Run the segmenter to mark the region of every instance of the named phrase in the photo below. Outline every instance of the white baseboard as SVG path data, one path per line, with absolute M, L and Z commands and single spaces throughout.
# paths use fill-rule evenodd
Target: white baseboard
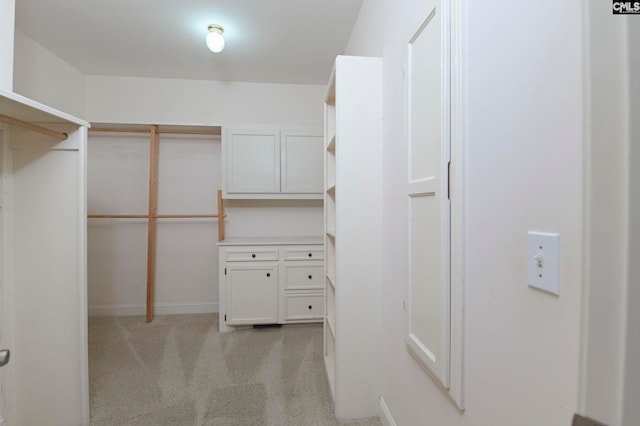
M 155 315 L 197 314 L 206 313 L 219 313 L 219 303 L 163 303 L 155 305 L 154 310 Z M 88 316 L 140 316 L 146 314 L 146 306 L 134 304 L 120 304 L 118 305 L 96 305 L 88 307 Z
M 379 397 L 380 411 L 380 418 L 383 426 L 397 426 L 397 424 L 393 418 L 389 409 L 383 397 L 381 396 Z

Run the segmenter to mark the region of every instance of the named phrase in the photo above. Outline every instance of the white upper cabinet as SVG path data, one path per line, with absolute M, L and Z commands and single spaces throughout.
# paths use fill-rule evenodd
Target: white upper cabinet
M 323 132 L 281 130 L 277 129 L 268 130 L 232 128 L 224 130 L 223 143 L 223 194 L 225 198 L 250 199 L 321 199 L 323 190 Z
M 226 174 L 227 179 L 226 188 L 228 193 L 246 194 L 251 193 L 280 193 L 280 156 L 279 131 L 269 131 L 255 130 L 251 131 L 233 130 L 226 134 L 226 163 L 227 167 Z
M 316 133 L 304 132 L 288 132 L 282 131 L 281 136 L 281 190 L 285 193 L 323 193 L 323 157 L 324 153 L 323 140 L 323 136 Z

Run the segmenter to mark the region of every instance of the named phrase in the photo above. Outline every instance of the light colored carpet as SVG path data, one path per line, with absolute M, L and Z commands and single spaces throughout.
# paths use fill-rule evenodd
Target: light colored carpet
M 372 419 L 342 423 L 335 420 L 322 359 L 322 327 L 312 325 L 218 333 L 218 315 L 181 315 L 156 317 L 153 323 L 146 324 L 143 317 L 97 317 L 89 319 L 89 350 L 91 426 L 147 425 L 152 426 L 330 426 L 343 425 L 376 426 L 381 424 L 378 419 Z

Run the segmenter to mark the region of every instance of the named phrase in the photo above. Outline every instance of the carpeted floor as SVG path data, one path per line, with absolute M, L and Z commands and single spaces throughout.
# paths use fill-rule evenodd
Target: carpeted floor
M 292 326 L 271 329 L 247 330 L 218 334 L 217 314 L 211 315 L 181 315 L 156 317 L 153 323 L 146 324 L 143 317 L 97 317 L 89 319 L 89 353 L 91 426 L 147 425 L 152 426 L 328 426 L 343 425 L 374 426 L 381 425 L 378 419 L 341 423 L 334 418 L 322 357 L 322 326 Z

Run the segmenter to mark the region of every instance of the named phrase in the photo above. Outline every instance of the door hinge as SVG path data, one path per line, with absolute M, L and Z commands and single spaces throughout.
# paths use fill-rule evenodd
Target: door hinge
M 225 313 L 224 318 L 225 323 L 227 319 L 227 315 Z
M 227 268 L 224 268 L 224 274 L 227 275 Z
M 451 177 L 450 173 L 451 169 L 451 163 L 449 160 L 447 167 L 447 197 L 449 201 L 450 199 L 450 187 L 451 187 L 450 183 Z
M 403 311 L 407 310 L 406 309 L 406 302 L 407 301 L 403 300 Z

